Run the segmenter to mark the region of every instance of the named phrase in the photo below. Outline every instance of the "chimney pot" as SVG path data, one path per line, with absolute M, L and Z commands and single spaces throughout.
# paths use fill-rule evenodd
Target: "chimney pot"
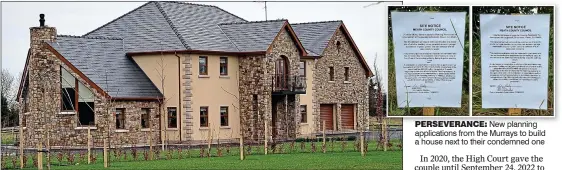
M 40 26 L 43 27 L 45 26 L 45 18 L 44 20 L 45 15 L 44 14 L 40 14 L 39 16 L 40 18 L 39 22 L 40 20 Z

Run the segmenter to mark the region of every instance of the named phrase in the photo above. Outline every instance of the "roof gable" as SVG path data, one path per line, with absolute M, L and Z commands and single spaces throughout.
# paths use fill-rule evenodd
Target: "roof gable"
M 322 54 L 324 50 L 327 46 L 331 38 L 334 34 L 337 29 L 342 23 L 342 21 L 323 21 L 321 22 L 315 22 L 301 23 L 291 24 L 292 27 L 302 43 L 304 47 L 309 51 L 314 53 L 310 55 L 317 55 Z
M 126 56 L 123 47 L 123 43 L 121 39 L 115 38 L 62 36 L 57 36 L 56 41 L 48 43 L 53 53 L 58 54 L 73 67 L 74 67 L 87 78 L 84 79 L 92 81 L 95 85 L 113 98 L 136 98 L 159 97 L 163 96 L 150 80 L 142 71 L 135 62 Z
M 367 77 L 371 77 L 373 74 L 373 73 L 367 63 L 361 52 L 359 50 L 352 37 L 349 32 L 345 26 L 346 25 L 342 23 L 338 28 L 339 29 L 343 32 L 346 38 L 351 44 L 352 48 L 358 57 L 358 59 L 366 71 Z

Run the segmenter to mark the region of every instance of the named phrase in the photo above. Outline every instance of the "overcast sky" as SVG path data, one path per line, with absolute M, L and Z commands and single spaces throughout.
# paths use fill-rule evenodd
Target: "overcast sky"
M 39 26 L 39 13 L 45 13 L 46 25 L 58 28 L 56 33 L 67 35 L 82 35 L 120 16 L 145 3 L 146 2 L 2 2 L 2 68 L 8 69 L 12 74 L 17 75 L 23 70 L 29 44 L 29 27 Z M 383 70 L 381 74 L 386 76 L 387 51 L 386 47 L 387 23 L 386 5 L 399 5 L 401 2 L 388 2 L 377 4 L 370 2 L 267 2 L 267 19 L 287 19 L 291 23 L 310 22 L 332 20 L 343 20 L 354 40 L 371 68 L 377 55 L 377 66 Z M 250 21 L 265 20 L 264 2 L 192 2 L 217 6 L 238 16 Z

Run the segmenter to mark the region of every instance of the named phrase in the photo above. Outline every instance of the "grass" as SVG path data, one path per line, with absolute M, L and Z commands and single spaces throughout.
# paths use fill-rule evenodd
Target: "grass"
M 9 133 L 11 132 L 7 132 L 5 133 L 1 133 L 1 143 L 2 145 L 9 144 L 14 144 L 16 139 L 15 139 L 17 134 Z
M 388 58 L 388 100 L 389 116 L 421 116 L 424 108 L 417 107 L 415 108 L 407 106 L 408 104 L 403 108 L 399 108 L 398 105 L 405 101 L 397 101 L 396 81 L 395 70 L 394 53 L 394 49 L 392 39 L 392 28 L 389 31 L 389 40 L 388 45 L 389 49 Z M 464 44 L 463 71 L 462 86 L 461 107 L 457 108 L 441 107 L 435 107 L 435 116 L 468 116 L 470 107 L 469 102 L 471 96 L 468 89 L 470 85 L 469 82 L 469 52 L 470 46 L 468 38 L 465 38 Z M 467 10 L 467 8 L 461 7 L 449 7 L 448 11 L 462 11 Z M 424 11 L 441 11 L 441 8 L 437 7 L 429 7 Z M 468 14 L 467 12 L 465 37 L 468 37 L 468 22 L 470 21 L 468 18 Z M 417 9 L 410 9 L 406 11 L 412 12 L 421 10 Z
M 508 111 L 508 108 L 490 109 L 486 108 L 482 108 L 482 90 L 481 67 L 481 48 L 480 39 L 477 30 L 473 34 L 473 47 L 472 51 L 473 53 L 472 82 L 472 98 L 473 96 L 472 115 L 475 116 L 505 116 Z M 553 50 L 554 32 L 554 28 L 551 22 L 550 33 L 549 45 L 548 72 L 548 94 L 547 98 L 548 102 L 546 102 L 547 106 L 547 110 L 529 109 L 522 109 L 521 116 L 554 116 L 554 110 L 553 106 L 554 102 L 554 55 Z
M 332 149 L 330 142 L 327 142 L 326 153 L 322 153 L 322 142 L 316 142 L 316 152 L 311 154 L 311 142 L 305 142 L 305 148 L 301 151 L 299 142 L 295 143 L 294 149 L 290 151 L 290 144 L 286 142 L 283 146 L 285 152 L 265 155 L 263 146 L 259 147 L 253 146 L 251 154 L 247 154 L 246 160 L 242 161 L 239 160 L 239 149 L 233 146 L 228 154 L 223 150 L 223 156 L 218 158 L 216 148 L 212 149 L 210 158 L 206 157 L 201 158 L 199 148 L 189 150 L 185 149 L 181 152 L 182 157 L 180 160 L 178 150 L 171 148 L 169 154 L 168 151 L 161 152 L 157 160 L 148 161 L 144 161 L 143 151 L 139 151 L 139 155 L 138 160 L 134 160 L 130 151 L 127 154 L 127 160 L 121 155 L 118 160 L 113 152 L 110 152 L 111 169 L 122 169 L 126 168 L 135 169 L 312 169 L 402 169 L 402 152 L 401 147 L 398 147 L 400 140 L 391 140 L 392 145 L 387 152 L 376 149 L 377 143 L 374 141 L 369 141 L 368 146 L 368 152 L 366 157 L 362 158 L 359 151 L 354 148 L 355 141 L 348 141 L 346 146 L 343 152 L 341 142 L 335 141 Z M 88 165 L 85 159 L 79 159 L 78 154 L 75 154 L 75 161 L 71 166 L 66 157 L 66 153 L 61 163 L 56 159 L 57 152 L 51 153 L 51 164 L 53 169 L 99 169 L 103 168 L 103 159 L 102 152 L 98 151 L 96 154 L 96 159 L 95 163 Z M 4 156 L 2 162 L 6 163 L 5 168 L 9 169 L 13 167 L 13 160 L 17 162 L 15 167 L 19 167 L 19 157 L 15 156 Z M 27 169 L 34 169 L 32 157 L 37 155 L 29 154 L 26 166 Z M 46 158 L 44 158 L 44 167 L 46 167 Z

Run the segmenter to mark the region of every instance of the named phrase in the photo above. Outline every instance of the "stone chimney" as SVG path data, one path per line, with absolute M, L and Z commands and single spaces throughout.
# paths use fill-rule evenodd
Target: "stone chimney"
M 30 42 L 31 54 L 35 54 L 37 52 L 36 50 L 40 49 L 42 44 L 42 42 L 49 41 L 47 42 L 52 42 L 54 41 L 57 34 L 56 28 L 47 26 L 45 24 L 45 16 L 44 14 L 40 14 L 39 25 L 38 27 L 31 27 L 30 30 Z
M 56 113 L 60 112 L 60 62 L 54 54 L 49 49 L 44 47 L 44 42 L 54 42 L 57 34 L 56 28 L 45 25 L 45 15 L 40 13 L 38 26 L 30 28 L 30 54 L 27 66 L 27 72 L 29 85 L 28 88 L 27 100 L 29 101 L 29 110 L 32 114 L 25 115 L 27 131 L 26 129 L 27 147 L 36 145 L 38 141 L 43 141 L 53 126 L 49 126 L 54 122 Z M 51 132 L 52 134 L 56 132 Z

